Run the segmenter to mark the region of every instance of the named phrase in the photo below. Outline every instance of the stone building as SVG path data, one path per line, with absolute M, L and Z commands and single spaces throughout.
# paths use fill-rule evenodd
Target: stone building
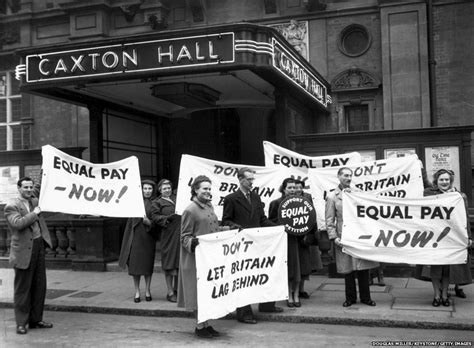
M 39 149 L 47 143 L 93 162 L 111 162 L 133 154 L 139 158 L 142 176 L 155 179 L 165 177 L 177 181 L 181 153 L 186 153 L 228 162 L 263 165 L 262 141 L 266 140 L 303 153 L 321 155 L 358 150 L 367 160 L 417 153 L 429 172 L 437 166 L 431 156 L 440 155 L 449 158 L 448 166 L 457 173 L 459 187 L 472 199 L 472 162 L 471 129 L 473 125 L 474 73 L 474 3 L 470 1 L 446 0 L 405 1 L 401 0 L 115 0 L 8 0 L 0 2 L 0 165 L 2 186 L 25 174 L 37 177 L 41 161 Z M 7 249 L 0 237 L 0 249 Z

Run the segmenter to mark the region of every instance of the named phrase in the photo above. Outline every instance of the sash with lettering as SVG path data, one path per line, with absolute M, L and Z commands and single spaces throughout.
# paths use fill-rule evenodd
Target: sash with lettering
M 116 162 L 105 164 L 94 164 L 71 156 L 49 145 L 41 147 L 43 160 L 42 165 L 42 178 L 39 205 L 43 211 L 57 212 L 82 215 L 83 214 L 116 217 L 145 217 L 145 211 L 142 193 L 138 159 L 134 156 Z
M 221 220 L 223 211 L 223 203 L 225 196 L 239 189 L 239 182 L 237 176 L 238 170 L 243 167 L 247 167 L 256 172 L 253 184 L 253 192 L 259 195 L 265 206 L 265 210 L 268 214 L 268 209 L 271 201 L 278 198 L 282 195 L 278 190 L 283 180 L 292 174 L 285 168 L 272 167 L 270 168 L 237 164 L 232 164 L 189 155 L 182 155 L 180 167 L 176 206 L 176 213 L 181 214 L 190 202 L 190 186 L 194 178 L 199 175 L 205 175 L 211 179 L 212 183 L 211 194 L 212 192 L 212 201 L 217 217 Z
M 346 166 L 353 170 L 352 185 L 363 191 L 395 197 L 423 197 L 423 183 L 420 163 L 416 155 L 412 155 L 405 157 L 363 162 L 360 164 L 350 165 Z M 318 229 L 322 230 L 326 229 L 325 218 L 325 199 L 328 193 L 336 188 L 339 183 L 337 173 L 340 167 L 328 167 L 330 168 L 310 169 L 308 172 L 312 198 L 316 210 Z
M 344 246 L 343 252 L 358 258 L 379 262 L 433 265 L 454 264 L 463 264 L 467 262 L 467 248 L 468 242 L 466 209 L 462 196 L 457 192 L 447 193 L 439 195 L 416 198 L 398 198 L 379 196 L 363 192 L 343 192 L 343 229 L 341 242 Z
M 287 247 L 287 236 L 283 226 L 268 227 L 245 229 L 240 232 L 234 230 L 199 236 L 199 244 L 196 249 L 197 288 L 198 300 L 198 322 L 220 318 L 240 307 L 250 304 L 283 300 L 288 298 Z
M 265 166 L 270 167 L 276 166 L 291 169 L 292 175 L 294 177 L 303 180 L 305 183 L 305 188 L 308 188 L 308 170 L 312 169 L 330 167 L 346 166 L 350 164 L 356 164 L 361 163 L 361 155 L 357 152 L 353 152 L 349 153 L 323 156 L 311 156 L 300 154 L 267 141 L 263 141 L 263 145 L 265 157 Z

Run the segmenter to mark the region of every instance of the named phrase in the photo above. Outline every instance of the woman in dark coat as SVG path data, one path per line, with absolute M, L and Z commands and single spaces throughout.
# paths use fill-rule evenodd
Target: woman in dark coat
M 197 300 L 197 281 L 195 251 L 196 247 L 199 243 L 199 236 L 207 234 L 214 233 L 224 230 L 229 230 L 229 226 L 220 227 L 211 202 L 211 182 L 209 178 L 203 175 L 199 175 L 194 180 L 191 186 L 191 198 L 192 202 L 183 212 L 181 222 L 181 243 L 180 262 L 178 278 L 178 307 L 183 307 L 194 312 L 197 318 L 198 305 Z M 199 337 L 204 338 L 211 338 L 221 335 L 215 330 L 206 321 L 201 323 L 196 322 L 195 334 Z
M 299 241 L 297 236 L 287 234 L 288 238 L 288 253 L 287 251 L 288 278 L 289 298 L 287 302 L 288 307 L 301 307 L 301 304 L 299 294 L 299 288 L 301 280 L 301 269 L 299 251 Z M 282 194 L 281 197 L 271 202 L 269 208 L 269 220 L 278 223 L 278 208 L 285 197 L 295 195 L 296 185 L 296 180 L 292 178 L 286 178 L 283 182 L 279 190 Z
M 161 228 L 161 258 L 162 268 L 165 274 L 165 278 L 167 286 L 167 300 L 173 302 L 177 302 L 177 280 L 179 264 L 181 217 L 175 213 L 176 197 L 172 193 L 172 182 L 166 179 L 162 179 L 158 184 L 158 189 L 159 197 L 153 201 L 152 208 L 152 216 L 153 222 Z
M 126 225 L 119 259 L 119 266 L 123 268 L 128 267 L 128 272 L 133 278 L 135 289 L 134 303 L 140 303 L 140 277 L 144 275 L 145 281 L 145 298 L 147 302 L 152 300 L 150 289 L 152 275 L 154 266 L 156 242 L 152 234 L 155 227 L 151 219 L 152 205 L 152 201 L 155 195 L 155 182 L 146 179 L 142 183 L 142 190 L 146 214 L 144 218 L 129 218 Z
M 450 302 L 448 296 L 448 288 L 449 284 L 463 285 L 472 283 L 472 277 L 470 269 L 470 259 L 469 256 L 467 264 L 445 265 L 431 265 L 428 272 L 428 266 L 417 267 L 416 278 L 426 280 L 431 278 L 434 292 L 433 306 L 437 307 L 441 305 L 446 306 L 450 306 Z M 441 169 L 433 175 L 433 187 L 429 187 L 424 190 L 424 196 L 429 196 L 442 194 L 448 192 L 458 192 L 453 188 L 454 174 L 451 170 Z M 467 208 L 468 207 L 466 194 L 460 192 L 461 196 L 463 197 L 466 209 L 467 223 L 467 230 L 469 241 L 468 247 L 472 246 L 472 239 L 469 218 Z

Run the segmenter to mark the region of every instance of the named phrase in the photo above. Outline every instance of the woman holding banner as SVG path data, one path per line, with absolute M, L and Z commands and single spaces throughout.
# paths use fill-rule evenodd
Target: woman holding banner
M 287 307 L 301 307 L 300 297 L 299 294 L 301 278 L 301 269 L 299 251 L 299 241 L 297 236 L 287 234 L 288 238 L 288 280 L 289 298 L 287 301 Z M 277 224 L 279 223 L 278 214 L 279 207 L 284 198 L 295 195 L 296 185 L 296 180 L 292 178 L 285 178 L 279 190 L 282 194 L 281 197 L 271 202 L 269 208 L 269 219 Z
M 158 184 L 159 197 L 153 201 L 152 208 L 152 217 L 154 222 L 161 227 L 161 260 L 167 286 L 167 294 L 166 299 L 171 302 L 177 302 L 177 280 L 179 264 L 180 238 L 181 217 L 175 213 L 176 198 L 172 193 L 172 182 L 166 179 L 162 179 Z
M 468 260 L 466 264 L 450 265 L 436 265 L 417 267 L 415 278 L 426 280 L 430 278 L 433 286 L 434 294 L 434 298 L 432 304 L 434 307 L 443 306 L 450 306 L 450 301 L 448 297 L 448 288 L 449 284 L 463 285 L 472 283 L 472 277 L 470 269 L 470 258 L 468 252 Z M 429 196 L 443 194 L 449 192 L 457 192 L 453 186 L 454 180 L 454 172 L 450 170 L 440 169 L 433 176 L 433 186 L 424 190 L 424 196 Z M 467 208 L 468 207 L 466 194 L 460 192 L 465 202 L 467 221 L 467 230 L 469 241 L 468 247 L 472 247 L 472 239 L 469 218 Z
M 199 175 L 194 180 L 191 186 L 191 203 L 183 212 L 181 220 L 181 248 L 178 278 L 178 307 L 182 307 L 194 311 L 197 319 L 198 304 L 197 303 L 197 284 L 196 269 L 195 250 L 199 242 L 198 236 L 218 232 L 224 230 L 229 230 L 229 226 L 220 227 L 211 202 L 211 181 L 207 176 Z M 209 338 L 221 336 L 216 330 L 205 321 L 201 323 L 196 322 L 195 335 L 201 338 Z
M 138 303 L 141 301 L 140 294 L 140 277 L 144 275 L 145 281 L 145 298 L 147 302 L 152 300 L 150 289 L 152 275 L 154 266 L 156 242 L 153 236 L 155 225 L 151 219 L 152 205 L 152 201 L 155 195 L 155 182 L 148 180 L 142 180 L 142 190 L 146 214 L 144 218 L 129 218 L 126 224 L 119 260 L 119 266 L 123 268 L 128 267 L 128 272 L 133 278 L 135 289 L 134 303 Z

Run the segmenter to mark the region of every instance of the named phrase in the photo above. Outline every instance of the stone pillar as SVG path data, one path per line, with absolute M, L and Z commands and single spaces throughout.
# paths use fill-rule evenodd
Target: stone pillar
M 393 6 L 389 3 L 381 6 L 380 14 L 381 22 L 382 61 L 383 81 L 384 115 L 384 130 L 430 127 L 430 105 L 429 82 L 428 48 L 426 4 L 421 2 L 414 4 L 409 4 L 402 6 L 398 3 Z
M 88 106 L 89 112 L 89 130 L 90 136 L 89 145 L 90 157 L 90 161 L 94 163 L 103 163 L 103 109 L 95 106 Z

